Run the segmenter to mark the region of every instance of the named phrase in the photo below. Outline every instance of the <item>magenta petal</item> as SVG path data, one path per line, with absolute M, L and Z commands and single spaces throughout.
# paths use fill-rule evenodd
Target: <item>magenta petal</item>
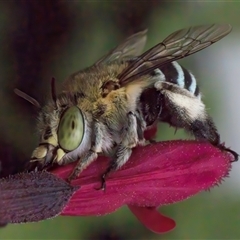
M 132 206 L 128 206 L 129 208 L 132 212 L 138 219 L 143 225 L 152 231 L 156 233 L 165 233 L 174 229 L 176 225 L 175 221 L 172 219 L 165 216 L 158 212 L 156 208 L 152 207 L 146 208 L 148 207 L 140 207 Z
M 80 175 L 80 177 L 72 182 L 73 185 L 81 186 L 81 188 L 75 193 L 62 213 L 65 215 L 79 215 L 83 216 L 96 215 L 103 215 L 115 211 L 123 205 L 129 205 L 143 207 L 156 207 L 167 204 L 175 203 L 216 185 L 230 172 L 231 162 L 233 159 L 232 155 L 222 151 L 208 143 L 204 142 L 190 141 L 169 141 L 167 142 L 162 142 L 134 149 L 132 156 L 126 165 L 120 170 L 111 174 L 107 181 L 107 188 L 105 192 L 97 190 L 101 183 L 100 178 L 107 166 L 108 161 L 105 157 L 100 157 Z M 72 170 L 76 163 L 60 167 L 53 172 L 61 178 L 66 178 Z
M 144 138 L 148 140 L 150 140 L 154 138 L 155 136 L 156 138 L 157 130 L 157 126 L 155 126 L 157 125 L 153 126 L 145 131 L 144 134 Z

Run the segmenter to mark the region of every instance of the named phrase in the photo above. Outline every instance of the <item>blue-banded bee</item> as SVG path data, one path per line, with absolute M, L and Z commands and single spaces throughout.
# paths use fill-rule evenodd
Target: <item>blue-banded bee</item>
M 147 51 L 141 54 L 146 41 L 146 31 L 139 32 L 129 37 L 121 44 L 88 68 L 73 74 L 66 80 L 60 94 L 55 94 L 54 81 L 52 83 L 52 99 L 43 107 L 34 99 L 19 90 L 15 90 L 16 93 L 40 108 L 38 120 L 38 126 L 40 138 L 39 146 L 33 151 L 30 163 L 36 165 L 40 169 L 56 163 L 62 165 L 77 161 L 76 167 L 68 178 L 69 181 L 73 180 L 90 164 L 97 159 L 99 154 L 104 154 L 112 159 L 102 178 L 104 186 L 106 176 L 112 171 L 118 169 L 126 163 L 131 155 L 133 148 L 138 145 L 144 145 L 145 141 L 143 132 L 159 121 L 166 122 L 177 128 L 182 128 L 194 135 L 195 139 L 207 141 L 223 150 L 231 152 L 237 161 L 238 154 L 222 145 L 219 134 L 214 123 L 206 111 L 205 106 L 201 99 L 201 95 L 194 76 L 175 61 L 201 50 L 216 42 L 228 34 L 231 30 L 231 26 L 226 24 L 216 25 L 191 27 L 174 32 L 163 41 Z

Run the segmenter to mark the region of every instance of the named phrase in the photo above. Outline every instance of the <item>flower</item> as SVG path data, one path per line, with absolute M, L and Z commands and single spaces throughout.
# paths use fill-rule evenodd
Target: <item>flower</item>
M 63 180 L 46 171 L 40 172 L 20 173 L 13 175 L 11 175 L 6 178 L 0 178 L 0 227 L 10 223 L 36 222 L 56 216 L 60 214 L 73 194 L 79 187 L 73 187 Z
M 156 209 L 160 206 L 177 202 L 188 198 L 204 190 L 206 190 L 220 183 L 229 173 L 233 159 L 232 155 L 217 148 L 206 142 L 176 140 L 174 141 L 161 142 L 134 149 L 131 157 L 127 163 L 119 170 L 110 174 L 106 181 L 106 191 L 95 190 L 101 186 L 101 176 L 107 168 L 108 160 L 106 157 L 100 157 L 86 169 L 81 173 L 79 177 L 70 183 L 74 186 L 81 186 L 71 198 L 61 214 L 66 215 L 79 216 L 102 215 L 110 213 L 124 205 L 128 205 L 130 209 L 143 224 L 154 232 L 161 233 L 171 230 L 175 227 L 175 221 L 158 213 Z M 66 179 L 73 169 L 76 163 L 56 168 L 52 173 L 61 178 Z

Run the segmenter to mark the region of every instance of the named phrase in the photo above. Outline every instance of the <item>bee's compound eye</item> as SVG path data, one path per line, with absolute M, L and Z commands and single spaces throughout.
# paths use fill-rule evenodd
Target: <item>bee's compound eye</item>
M 58 134 L 57 132 L 58 138 L 58 142 L 60 146 L 60 147 L 66 151 L 72 151 L 74 150 L 80 145 L 83 138 L 84 132 L 84 118 L 82 113 L 80 109 L 76 106 L 72 106 L 65 111 L 61 117 L 58 129 Z

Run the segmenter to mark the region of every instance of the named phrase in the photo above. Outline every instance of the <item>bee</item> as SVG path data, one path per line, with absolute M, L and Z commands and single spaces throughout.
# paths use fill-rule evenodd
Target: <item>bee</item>
M 43 107 L 33 98 L 17 89 L 14 92 L 39 108 L 38 125 L 40 139 L 39 146 L 32 152 L 30 163 L 38 163 L 38 169 L 43 169 L 53 164 L 64 165 L 78 160 L 73 172 L 68 176 L 68 181 L 72 181 L 101 154 L 110 157 L 109 165 L 102 177 L 102 188 L 105 188 L 105 180 L 109 173 L 122 167 L 128 160 L 132 153 L 132 149 L 138 145 L 146 145 L 143 132 L 158 122 L 166 122 L 177 128 L 182 128 L 193 135 L 197 140 L 204 140 L 221 149 L 232 153 L 237 161 L 238 154 L 223 145 L 220 140 L 220 136 L 213 121 L 206 111 L 206 107 L 201 99 L 201 94 L 194 75 L 175 61 L 202 50 L 216 42 L 228 34 L 231 30 L 231 26 L 226 24 L 209 25 L 192 27 L 176 31 L 170 35 L 162 42 L 141 54 L 146 42 L 146 30 L 132 35 L 90 67 L 72 74 L 64 83 L 60 93 L 56 95 L 54 78 L 52 82 L 52 99 Z

